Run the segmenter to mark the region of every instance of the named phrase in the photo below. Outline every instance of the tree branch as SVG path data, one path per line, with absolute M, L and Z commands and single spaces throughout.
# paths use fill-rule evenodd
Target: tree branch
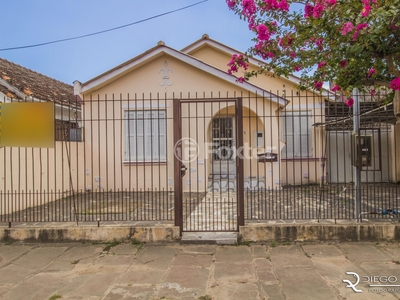
M 364 79 L 360 81 L 362 85 L 369 86 L 377 85 L 381 86 L 390 87 L 390 82 L 386 81 L 371 79 Z

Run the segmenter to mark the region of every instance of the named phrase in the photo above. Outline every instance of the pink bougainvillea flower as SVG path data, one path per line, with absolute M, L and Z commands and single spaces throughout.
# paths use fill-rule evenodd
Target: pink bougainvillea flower
M 344 101 L 345 105 L 349 107 L 352 107 L 354 103 L 354 99 L 353 98 L 349 98 L 349 99 Z
M 293 50 L 291 53 L 290 51 L 290 56 L 291 58 L 295 58 L 296 56 L 296 54 Z
M 372 97 L 375 96 L 376 92 L 376 90 L 372 89 L 370 92 L 370 94 Z
M 369 69 L 369 70 L 367 74 L 368 77 L 370 77 L 377 72 L 376 71 L 374 68 L 373 68 Z
M 304 12 L 305 10 L 304 15 L 305 16 L 303 17 L 308 18 L 313 16 L 314 6 L 313 6 L 308 3 L 305 5 Z
M 354 24 L 353 26 L 352 22 L 346 22 L 343 26 L 341 31 L 340 31 L 342 35 L 345 35 L 350 32 L 354 29 Z
M 357 25 L 355 32 L 353 36 L 353 39 L 355 42 L 358 36 L 360 31 L 366 28 L 368 28 L 368 24 L 366 23 L 361 23 Z
M 333 92 L 339 91 L 342 89 L 337 85 L 335 84 L 331 89 Z
M 243 13 L 246 17 L 250 17 L 254 15 L 257 9 L 255 4 L 254 1 L 255 0 L 243 0 L 242 5 L 243 9 Z
M 301 70 L 301 66 L 300 65 L 296 65 L 294 68 L 294 72 L 295 71 L 297 72 Z
M 391 89 L 396 90 L 400 90 L 400 77 L 398 77 L 391 81 L 390 86 Z
M 240 77 L 236 80 L 240 83 L 244 83 L 245 81 L 246 80 L 242 77 Z
M 283 11 L 287 11 L 288 13 L 289 9 L 289 5 L 287 1 L 288 0 L 282 0 L 277 4 L 277 8 Z
M 362 13 L 362 17 L 367 17 L 369 15 L 371 8 L 371 6 L 369 5 L 365 5 L 362 10 L 361 15 Z
M 323 45 L 322 47 L 323 40 L 324 42 L 323 38 L 319 38 L 315 40 L 315 44 L 317 45 L 320 50 L 323 50 Z
M 257 26 L 256 29 L 258 33 L 258 39 L 262 41 L 268 41 L 270 39 L 270 35 L 268 27 L 264 24 L 261 24 Z
M 314 85 L 315 89 L 320 90 L 322 89 L 323 83 L 322 81 L 314 81 Z
M 317 4 L 316 4 L 313 10 L 313 17 L 317 19 L 317 18 L 321 18 L 324 11 L 325 11 L 326 7 L 323 5 L 319 3 Z
M 337 0 L 326 0 L 325 3 L 330 6 L 333 6 L 337 4 Z
M 340 63 L 341 68 L 345 68 L 347 65 L 347 61 L 346 60 L 342 60 Z
M 318 69 L 325 67 L 327 63 L 324 61 L 320 62 L 318 65 Z
M 240 67 L 245 69 L 246 71 L 248 67 L 248 63 L 245 60 L 243 55 L 241 54 L 233 54 L 231 59 L 230 61 L 227 65 L 229 66 L 228 73 L 229 74 L 236 73 Z
M 276 9 L 278 4 L 277 1 L 278 0 L 264 0 L 264 2 L 266 5 L 266 9 L 268 10 L 272 10 Z
M 236 0 L 226 0 L 226 2 L 228 6 L 230 9 L 234 9 L 237 4 Z

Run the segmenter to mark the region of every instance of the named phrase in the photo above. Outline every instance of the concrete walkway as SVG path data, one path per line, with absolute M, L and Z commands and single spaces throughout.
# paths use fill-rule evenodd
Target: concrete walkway
M 133 241 L 133 243 L 118 244 L 117 242 L 106 244 L 80 243 L 50 243 L 44 244 L 0 243 L 0 299 L 108 299 L 199 299 L 203 300 L 218 299 L 240 300 L 261 299 L 308 299 L 400 299 L 400 287 L 368 287 L 369 284 L 393 284 L 400 285 L 400 243 L 309 243 L 276 243 L 229 246 L 209 245 L 190 245 L 175 243 L 157 244 L 153 243 L 145 244 Z M 362 293 L 355 293 L 342 279 L 355 284 L 356 276 L 345 272 L 356 272 L 360 278 L 360 283 L 354 287 Z M 376 283 L 365 282 L 365 276 L 387 276 L 375 278 Z

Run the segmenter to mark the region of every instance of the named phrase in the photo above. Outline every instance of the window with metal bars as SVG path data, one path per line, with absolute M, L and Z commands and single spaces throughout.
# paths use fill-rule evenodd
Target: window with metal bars
M 146 110 L 136 111 L 130 110 L 125 112 L 125 150 L 124 157 L 126 162 L 166 162 L 166 110 Z
M 311 112 L 307 111 L 292 111 L 290 112 L 285 112 L 281 117 L 282 130 L 281 135 L 282 139 L 286 144 L 282 151 L 282 158 L 293 158 L 312 157 L 312 136 L 311 132 L 312 118 Z

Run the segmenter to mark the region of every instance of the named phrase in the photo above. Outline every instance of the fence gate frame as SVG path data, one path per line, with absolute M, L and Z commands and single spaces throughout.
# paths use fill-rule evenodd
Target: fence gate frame
M 197 99 L 173 99 L 173 125 L 174 147 L 174 154 L 179 150 L 182 154 L 182 147 L 181 143 L 182 135 L 182 104 L 185 103 L 229 103 L 234 103 L 236 120 L 235 125 L 235 133 L 236 143 L 235 148 L 240 150 L 243 146 L 243 102 L 241 97 L 236 98 L 231 98 Z M 181 172 L 182 172 L 182 163 L 178 157 L 174 155 L 174 226 L 179 226 L 181 236 L 183 231 L 183 188 Z M 244 164 L 243 159 L 240 158 L 240 155 L 236 155 L 236 190 L 237 212 L 237 226 L 236 231 L 239 232 L 239 226 L 244 226 L 245 221 L 244 214 Z

